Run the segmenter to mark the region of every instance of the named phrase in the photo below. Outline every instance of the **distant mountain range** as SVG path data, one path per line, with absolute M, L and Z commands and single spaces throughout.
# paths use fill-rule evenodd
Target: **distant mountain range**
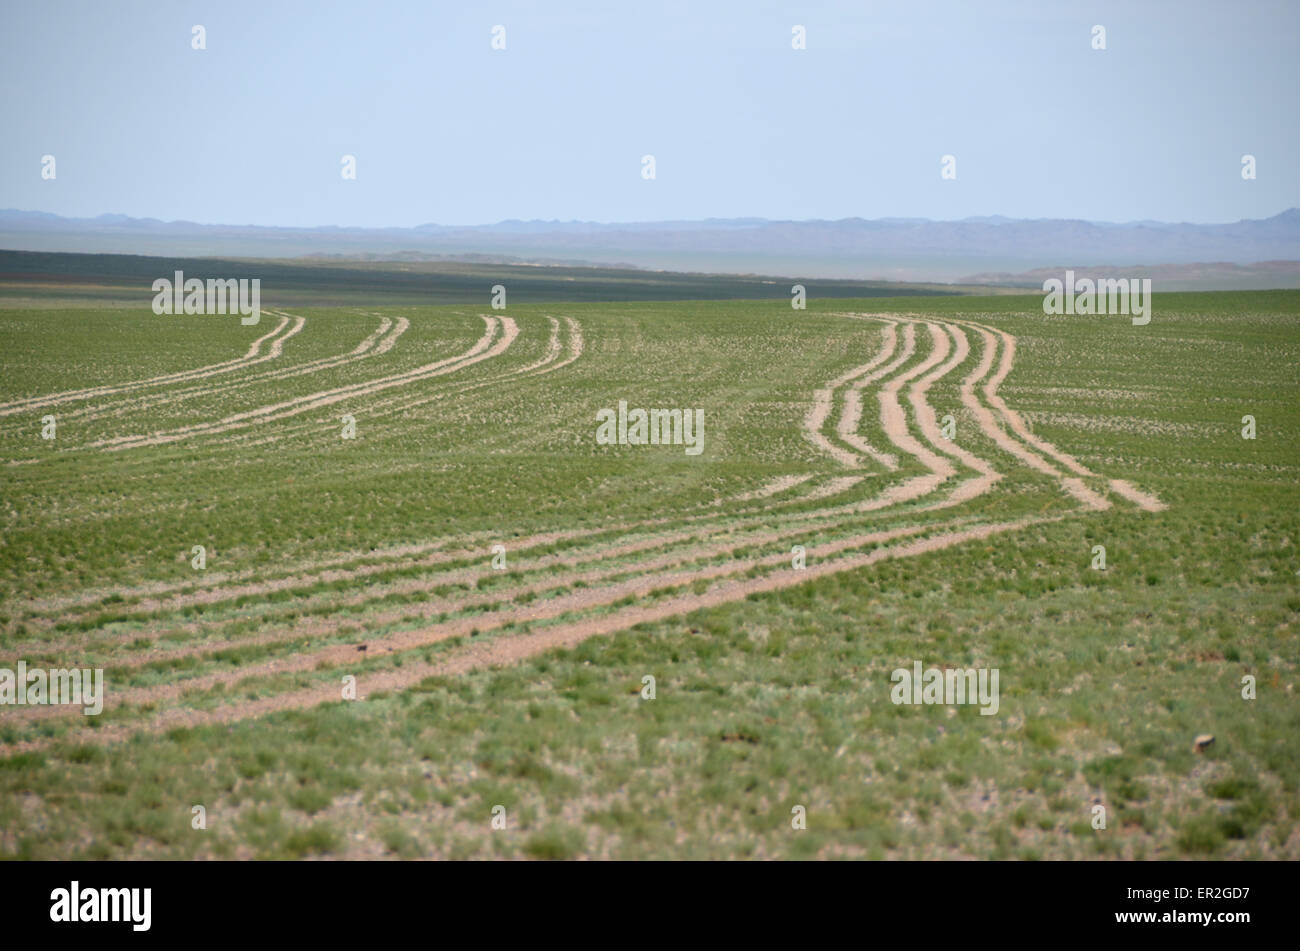
M 298 228 L 202 224 L 113 215 L 75 220 L 41 212 L 0 210 L 0 249 L 247 258 L 341 257 L 376 260 L 498 259 L 540 264 L 581 263 L 678 271 L 911 281 L 1034 283 L 1034 274 L 1066 268 L 1153 270 L 1177 287 L 1300 287 L 1300 209 L 1292 208 L 1270 218 L 1223 224 L 1140 222 L 1115 223 L 1062 219 L 1011 219 L 998 216 L 949 221 L 904 218 L 785 221 L 749 218 L 627 223 L 511 220 L 484 226 L 421 225 L 413 228 L 359 228 L 331 226 Z

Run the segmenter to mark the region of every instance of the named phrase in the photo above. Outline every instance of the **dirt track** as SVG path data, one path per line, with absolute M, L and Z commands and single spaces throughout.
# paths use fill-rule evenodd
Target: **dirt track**
M 253 342 L 244 357 L 188 371 L 183 371 L 120 384 L 100 386 L 0 404 L 0 417 L 70 402 L 129 392 L 145 388 L 211 377 L 241 370 L 282 356 L 284 343 L 299 332 L 305 324 L 305 318 L 271 314 L 280 317 L 280 321 L 275 328 Z M 269 340 L 270 344 L 265 354 L 261 353 L 261 349 Z M 280 334 L 291 321 L 293 325 L 287 332 Z
M 284 418 L 337 403 L 345 399 L 363 397 L 395 387 L 407 385 L 464 368 L 475 363 L 500 355 L 511 345 L 518 334 L 518 326 L 508 317 L 491 317 L 484 315 L 483 319 L 486 326 L 483 336 L 467 351 L 413 370 L 360 383 L 326 390 L 293 399 L 231 415 L 222 420 L 152 434 L 120 437 L 96 442 L 90 445 L 116 451 L 171 442 L 197 435 L 213 435 L 234 429 Z M 493 343 L 498 327 L 502 330 L 501 336 Z
M 296 645 L 294 650 L 238 667 L 155 685 L 119 688 L 110 694 L 110 705 L 160 703 L 165 710 L 144 720 L 77 734 L 88 741 L 120 738 L 134 731 L 232 720 L 339 699 L 338 686 L 291 688 L 259 700 L 238 699 L 202 713 L 174 705 L 189 690 L 236 687 L 247 677 L 314 672 L 323 661 L 356 671 L 363 691 L 408 686 L 432 674 L 450 674 L 515 660 L 601 634 L 876 563 L 883 558 L 910 557 L 1038 523 L 1044 518 L 959 526 L 970 517 L 941 516 L 940 522 L 873 528 L 861 519 L 904 511 L 897 506 L 937 497 L 908 511 L 934 514 L 992 491 L 1002 475 L 959 439 L 945 440 L 928 397 L 931 387 L 968 361 L 972 350 L 964 328 L 976 331 L 982 346 L 979 360 L 959 384 L 962 408 L 997 449 L 1058 484 L 1088 512 L 1111 505 L 1087 483 L 1101 478 L 1035 435 L 996 394 L 1013 367 L 1014 337 L 969 321 L 951 322 L 904 315 L 852 315 L 885 322 L 880 353 L 816 391 L 804 424 L 808 439 L 837 463 L 857 468 L 873 463 L 886 472 L 817 479 L 816 474 L 784 476 L 732 498 L 731 504 L 781 498 L 762 506 L 627 524 L 628 539 L 610 541 L 610 527 L 548 533 L 510 541 L 512 565 L 536 576 L 477 591 L 476 582 L 487 574 L 485 540 L 473 544 L 413 546 L 381 553 L 341 555 L 340 565 L 373 556 L 375 563 L 331 569 L 326 561 L 276 581 L 218 582 L 189 590 L 159 587 L 137 609 L 167 611 L 343 579 L 361 585 L 393 568 L 428 567 L 433 572 L 361 589 L 343 603 L 364 606 L 387 593 L 418 591 L 428 585 L 463 585 L 465 590 L 430 600 L 415 612 L 425 619 L 483 609 L 370 638 L 367 652 L 338 639 L 350 616 L 310 619 L 265 631 L 236 645 Z M 793 507 L 873 486 L 893 469 L 857 433 L 863 390 L 878 384 L 879 424 L 891 444 L 924 473 L 889 483 L 864 500 L 797 510 Z M 425 379 L 504 351 L 519 332 L 510 319 L 485 317 L 487 333 L 467 354 L 358 386 L 363 397 L 401 386 L 401 377 Z M 208 655 L 222 647 L 216 625 L 192 624 L 196 642 L 175 647 L 155 646 L 120 659 L 125 668 Z M 584 349 L 578 326 L 567 319 L 571 342 L 563 361 L 559 322 L 551 318 L 551 338 L 541 360 L 501 377 L 556 371 L 578 359 Z M 411 657 L 400 669 L 366 670 L 377 659 L 403 652 L 422 652 L 453 638 L 496 632 L 496 636 L 451 648 L 431 663 Z M 1159 500 L 1120 480 L 1110 481 L 1114 494 L 1149 512 L 1159 510 Z M 832 533 L 832 539 L 807 545 L 807 568 L 791 569 L 789 546 L 811 532 Z M 379 629 L 411 616 L 410 604 L 367 614 L 365 623 Z M 75 652 L 89 637 L 78 636 L 33 642 L 35 649 Z M 298 400 L 241 414 L 241 418 L 280 419 Z M 25 708 L 24 720 L 58 716 L 64 707 Z M 559 552 L 528 556 L 528 551 L 560 540 L 578 544 Z M 928 351 L 914 362 L 919 327 L 929 338 Z M 823 430 L 838 407 L 835 444 Z M 502 633 L 518 624 L 542 625 L 529 633 Z M 387 401 L 387 410 L 412 405 L 409 396 Z M 496 382 L 487 379 L 453 391 L 461 392 Z M 638 603 L 655 590 L 664 592 L 650 604 Z M 46 741 L 32 739 L 13 748 L 37 747 Z M 312 405 L 334 392 L 301 398 Z M 477 556 L 479 565 L 447 564 Z M 122 634 L 118 650 L 139 633 Z M 91 607 L 93 598 L 70 603 Z M 897 323 L 903 322 L 901 353 Z

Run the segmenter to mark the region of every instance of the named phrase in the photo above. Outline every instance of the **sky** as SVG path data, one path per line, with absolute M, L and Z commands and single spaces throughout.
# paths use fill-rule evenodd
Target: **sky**
M 87 218 L 105 213 L 228 224 L 383 227 L 547 219 L 617 222 L 754 216 L 777 219 L 1022 217 L 1213 222 L 1268 217 L 1300 202 L 1300 1 L 992 2 L 588 2 L 246 2 L 0 1 L 0 206 Z M 356 180 L 341 176 L 344 154 L 356 158 Z M 1241 178 L 1245 154 L 1255 155 L 1256 179 Z M 955 180 L 940 177 L 944 155 L 955 157 Z M 1105 27 L 1106 50 L 1092 49 L 1095 25 Z M 192 49 L 194 25 L 204 26 L 206 49 Z M 794 26 L 805 27 L 806 49 L 792 49 Z M 55 156 L 55 178 L 41 177 L 45 155 Z M 654 155 L 655 178 L 642 177 L 645 155 Z M 504 27 L 505 49 L 491 48 L 497 25 Z

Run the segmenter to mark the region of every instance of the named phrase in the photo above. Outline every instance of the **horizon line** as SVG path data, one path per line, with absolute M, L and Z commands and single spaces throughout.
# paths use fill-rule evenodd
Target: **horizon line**
M 967 216 L 959 219 L 942 219 L 904 216 L 823 218 L 794 219 L 753 216 L 653 219 L 621 221 L 600 221 L 588 219 L 533 218 L 529 219 L 510 218 L 473 224 L 449 224 L 430 221 L 412 225 L 344 225 L 336 224 L 290 225 L 223 222 L 205 222 L 182 218 L 169 219 L 131 215 L 120 212 L 104 212 L 94 216 L 71 216 L 36 209 L 0 208 L 0 214 L 40 215 L 70 222 L 92 222 L 114 218 L 142 222 L 154 222 L 165 225 L 193 225 L 201 227 L 309 231 L 329 229 L 359 231 L 412 231 L 429 227 L 467 230 L 491 228 L 512 224 L 545 225 L 593 225 L 609 227 L 655 225 L 749 222 L 756 224 L 834 224 L 853 221 L 874 222 L 912 222 L 934 224 L 988 223 L 996 219 L 1006 222 L 1077 222 L 1105 226 L 1134 226 L 1147 224 L 1195 226 L 1217 226 L 1266 221 L 1294 212 L 1300 212 L 1300 207 L 1290 206 L 1268 217 L 1201 222 L 1183 220 L 1137 219 L 1114 221 L 1074 217 L 1013 217 L 998 213 Z

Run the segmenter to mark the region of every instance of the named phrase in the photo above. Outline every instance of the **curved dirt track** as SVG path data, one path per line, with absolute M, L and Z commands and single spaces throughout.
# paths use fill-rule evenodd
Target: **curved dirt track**
M 584 350 L 584 342 L 580 324 L 571 317 L 563 317 L 564 325 L 554 316 L 546 316 L 551 328 L 547 348 L 543 356 L 532 364 L 493 375 L 473 384 L 453 385 L 426 395 L 414 397 L 401 391 L 396 395 L 365 403 L 364 417 L 373 420 L 401 413 L 484 387 L 550 373 L 568 366 L 580 358 Z M 276 438 L 291 437 L 320 430 L 319 424 L 301 423 L 277 429 Z M 560 340 L 564 329 L 568 332 L 567 346 Z
M 64 392 L 12 402 L 0 405 L 0 417 L 55 405 L 133 391 L 146 388 L 199 379 L 243 370 L 266 361 L 273 360 L 282 355 L 284 343 L 303 329 L 305 318 L 267 312 L 272 316 L 280 316 L 280 321 L 275 328 L 255 340 L 243 357 L 187 371 L 181 371 L 140 380 Z M 269 343 L 267 353 L 261 353 L 262 346 Z M 286 332 L 281 333 L 291 321 L 293 325 Z
M 404 546 L 387 551 L 346 554 L 334 560 L 335 564 L 371 557 L 378 559 L 407 559 L 411 556 L 448 548 L 443 542 L 429 545 Z M 608 533 L 609 527 L 544 534 L 529 538 L 511 539 L 511 544 L 526 548 L 584 536 Z M 814 477 L 814 475 L 781 477 L 773 484 L 756 493 L 741 493 L 735 500 L 748 500 L 782 492 Z M 991 417 L 974 402 L 970 389 L 986 369 L 993 354 L 988 352 L 977 369 L 963 383 L 964 398 L 976 409 L 985 425 L 991 426 Z M 53 610 L 73 608 L 78 604 L 92 605 L 94 598 L 65 598 L 44 602 L 41 607 Z M 626 527 L 631 529 L 674 522 L 706 521 L 718 518 L 718 514 L 693 517 L 689 516 L 678 519 L 660 519 L 644 521 Z M 253 585 L 239 593 L 250 594 L 280 589 L 286 584 L 304 582 L 305 578 L 294 579 L 286 575 L 286 581 L 264 586 Z M 866 506 L 850 505 L 835 509 L 824 510 L 827 514 L 865 511 L 877 508 L 869 502 Z M 166 585 L 146 585 L 134 590 L 146 595 L 162 594 L 171 588 Z M 439 561 L 452 557 L 463 557 L 469 550 L 463 549 L 449 555 L 437 557 Z M 356 574 L 362 575 L 383 569 L 381 565 L 372 569 L 362 568 Z M 209 580 L 224 584 L 228 578 L 214 574 Z M 771 511 L 770 506 L 751 510 L 752 512 L 767 513 Z M 883 498 L 891 502 L 897 495 L 885 492 Z M 188 583 L 179 587 L 196 588 L 206 586 Z M 205 599 L 200 597 L 185 603 L 202 603 Z M 329 568 L 328 563 L 319 563 L 321 568 Z M 745 509 L 730 514 L 743 514 Z M 343 575 L 330 574 L 331 579 Z M 996 380 L 992 392 L 996 392 Z M 493 382 L 489 380 L 479 386 Z M 932 431 L 930 439 L 935 438 Z
M 501 354 L 511 345 L 518 334 L 518 327 L 511 318 L 482 315 L 485 326 L 484 334 L 465 352 L 412 370 L 360 383 L 330 389 L 231 415 L 222 420 L 150 434 L 118 437 L 94 442 L 90 446 L 113 451 L 162 444 L 196 436 L 220 434 L 230 430 L 281 419 L 334 404 L 346 399 L 361 397 L 456 371 Z
M 813 404 L 805 418 L 805 435 L 819 448 L 846 466 L 856 466 L 860 464 L 860 457 L 835 446 L 822 434 L 821 429 L 831 412 L 836 389 L 860 377 L 866 380 L 875 378 L 871 371 L 890 358 L 896 347 L 896 324 L 891 321 L 884 324 L 882 350 L 868 362 L 829 382 L 825 388 L 814 392 Z M 871 449 L 863 447 L 862 452 L 884 463 Z M 904 362 L 911 352 L 909 348 L 897 363 Z M 852 430 L 856 434 L 856 424 Z
M 240 585 L 232 593 L 241 596 L 261 594 L 309 583 L 314 577 L 328 581 L 362 577 L 385 570 L 383 563 L 351 570 L 333 571 L 329 562 L 321 562 L 315 570 L 326 572 L 318 576 L 302 570 L 295 578 L 292 568 L 278 581 Z M 334 565 L 370 558 L 383 562 L 396 559 L 407 565 L 411 556 L 423 556 L 435 551 L 424 563 L 434 564 L 468 556 L 481 549 L 457 548 L 440 542 L 428 545 L 404 546 L 387 551 L 348 554 L 332 560 Z M 914 497 L 911 484 L 889 488 L 874 500 L 806 513 L 808 518 L 881 510 L 906 496 Z M 189 583 L 175 586 L 147 584 L 129 592 L 151 597 L 180 587 L 195 590 L 196 594 L 185 597 L 174 606 L 209 603 L 219 599 L 201 592 L 206 589 L 224 585 L 235 578 L 213 574 L 207 584 Z M 1015 449 L 1003 431 L 995 427 L 991 415 L 976 402 L 970 389 L 988 369 L 994 354 L 987 351 L 978 367 L 963 382 L 963 399 L 981 420 L 982 425 L 989 428 Z M 576 530 L 509 539 L 512 547 L 523 550 L 578 538 L 607 534 L 610 527 Z M 814 474 L 781 478 L 758 493 L 743 493 L 735 497 L 738 501 L 778 494 L 814 478 Z M 672 523 L 709 522 L 722 517 L 720 513 L 669 519 L 645 520 L 626 526 L 628 531 Z M 51 599 L 34 606 L 50 611 L 94 607 L 94 597 Z M 771 515 L 773 508 L 766 506 L 755 509 L 733 511 L 732 516 L 752 513 Z M 802 502 L 805 497 L 782 500 L 782 504 Z M 931 424 L 929 438 L 938 441 Z M 998 381 L 994 381 L 991 389 L 995 394 Z
M 829 574 L 865 567 L 885 559 L 914 556 L 1047 521 L 1040 518 L 988 524 L 889 547 L 882 547 L 810 564 L 805 570 L 752 578 L 727 578 L 736 571 L 726 567 L 684 575 L 683 581 L 723 577 L 722 581 L 702 593 L 682 594 L 650 606 L 631 606 L 594 618 L 557 624 L 538 633 L 495 640 L 452 650 L 440 661 L 407 664 L 372 677 L 358 676 L 364 690 L 410 687 L 429 676 L 453 671 L 462 672 L 495 663 L 513 662 L 557 646 L 574 646 L 586 638 L 797 585 Z M 229 722 L 280 710 L 297 709 L 340 698 L 339 689 L 333 685 L 292 690 L 270 697 L 204 711 L 173 708 L 150 718 L 146 724 L 85 730 L 85 740 L 120 741 L 140 729 L 152 732 L 184 726 Z M 152 704 L 179 697 L 187 690 L 233 685 L 246 677 L 311 670 L 322 662 L 344 661 L 356 657 L 356 649 L 347 645 L 309 654 L 293 654 L 277 662 L 262 664 L 234 675 L 214 674 L 178 683 L 121 691 L 105 709 L 128 704 Z M 557 606 L 531 608 L 520 618 L 473 618 L 429 629 L 390 635 L 392 651 L 417 650 L 485 628 L 498 629 L 508 623 L 539 620 L 565 613 Z M 810 551 L 815 558 L 914 532 L 908 528 L 891 533 L 878 533 Z M 36 721 L 70 713 L 66 707 L 25 707 L 26 719 Z M 18 751 L 45 747 L 43 740 L 16 743 L 2 749 Z M 763 559 L 770 565 L 787 559 L 783 553 Z M 617 589 L 623 591 L 646 585 L 639 579 Z
M 35 650 L 128 650 L 116 660 L 123 671 L 194 658 L 211 660 L 223 647 L 263 647 L 271 652 L 245 665 L 113 690 L 109 705 L 131 709 L 158 703 L 156 714 L 142 709 L 104 729 L 75 731 L 76 740 L 102 742 L 176 726 L 226 722 L 340 699 L 336 676 L 315 674 L 323 663 L 357 675 L 360 692 L 408 687 L 431 675 L 449 675 L 518 659 L 591 637 L 896 558 L 911 557 L 1064 517 L 1034 517 L 988 522 L 947 512 L 993 490 L 1003 476 L 964 439 L 945 440 L 928 397 L 932 387 L 971 360 L 970 329 L 981 342 L 980 356 L 958 386 L 960 401 L 992 448 L 1061 486 L 1086 514 L 1111 504 L 1087 483 L 1102 479 L 1034 434 L 996 393 L 1014 364 L 1014 337 L 979 323 L 896 314 L 851 316 L 882 321 L 881 351 L 816 392 L 802 425 L 808 440 L 837 464 L 857 468 L 871 463 L 885 472 L 816 478 L 817 474 L 781 476 L 729 500 L 733 505 L 779 498 L 768 505 L 628 523 L 622 531 L 643 535 L 635 541 L 610 539 L 611 528 L 574 529 L 509 540 L 513 574 L 486 588 L 489 539 L 339 556 L 340 565 L 373 557 L 374 564 L 300 571 L 279 582 L 249 581 L 177 590 L 163 586 L 137 608 L 161 615 L 145 629 L 160 637 L 173 613 L 191 604 L 220 604 L 303 586 L 295 611 L 316 603 L 369 608 L 360 622 L 378 633 L 348 634 L 358 615 L 310 615 L 232 641 L 222 638 L 219 619 L 188 624 L 193 643 L 137 649 L 138 630 L 98 640 L 88 634 L 31 643 Z M 248 677 L 290 677 L 265 698 L 234 698 L 202 712 L 183 706 L 188 691 L 214 689 L 233 692 Z M 561 369 L 583 353 L 582 337 L 572 320 L 567 358 L 561 361 L 560 324 L 551 317 L 552 336 L 541 359 L 497 380 Z M 877 386 L 878 425 L 899 455 L 881 453 L 859 436 L 863 390 Z M 1142 509 L 1154 510 L 1160 501 L 1125 482 L 1111 480 L 1112 492 Z M 383 606 L 384 596 L 415 593 L 436 585 L 449 591 L 416 605 Z M 361 586 L 341 599 L 306 589 L 341 580 Z M 510 346 L 512 321 L 502 317 L 501 338 L 485 316 L 496 353 Z M 790 546 L 811 534 L 804 570 L 790 568 Z M 382 412 L 446 397 L 436 394 L 387 400 Z M 26 708 L 22 719 L 34 721 L 60 715 L 65 707 Z M 480 340 L 472 352 L 447 360 L 488 359 L 490 344 Z M 868 498 L 829 505 L 825 500 L 865 489 Z M 52 741 L 29 736 L 9 748 L 37 748 Z M 288 675 L 317 677 L 319 685 L 302 686 Z M 929 346 L 917 355 L 917 330 L 923 330 Z M 462 392 L 497 382 L 485 379 L 453 391 Z M 271 420 L 290 402 L 263 409 Z M 413 568 L 417 574 L 387 578 L 385 573 Z M 385 665 L 397 653 L 406 661 L 397 669 Z M 529 554 L 561 541 L 569 548 Z M 903 518 L 904 524 L 877 524 L 872 519 Z M 836 443 L 823 430 L 834 417 Z M 924 513 L 930 521 L 907 524 L 907 519 Z M 446 642 L 468 636 L 475 638 L 457 646 Z M 417 657 L 436 647 L 438 657 Z
M 264 382 L 281 380 L 335 368 L 389 352 L 410 324 L 405 318 L 392 319 L 381 316 L 379 326 L 349 352 L 332 357 L 319 358 L 302 363 L 254 373 L 240 373 L 235 378 L 167 390 L 137 396 L 131 395 L 113 402 L 98 403 L 61 414 L 61 419 L 75 420 L 123 417 L 191 399 L 231 393 Z

